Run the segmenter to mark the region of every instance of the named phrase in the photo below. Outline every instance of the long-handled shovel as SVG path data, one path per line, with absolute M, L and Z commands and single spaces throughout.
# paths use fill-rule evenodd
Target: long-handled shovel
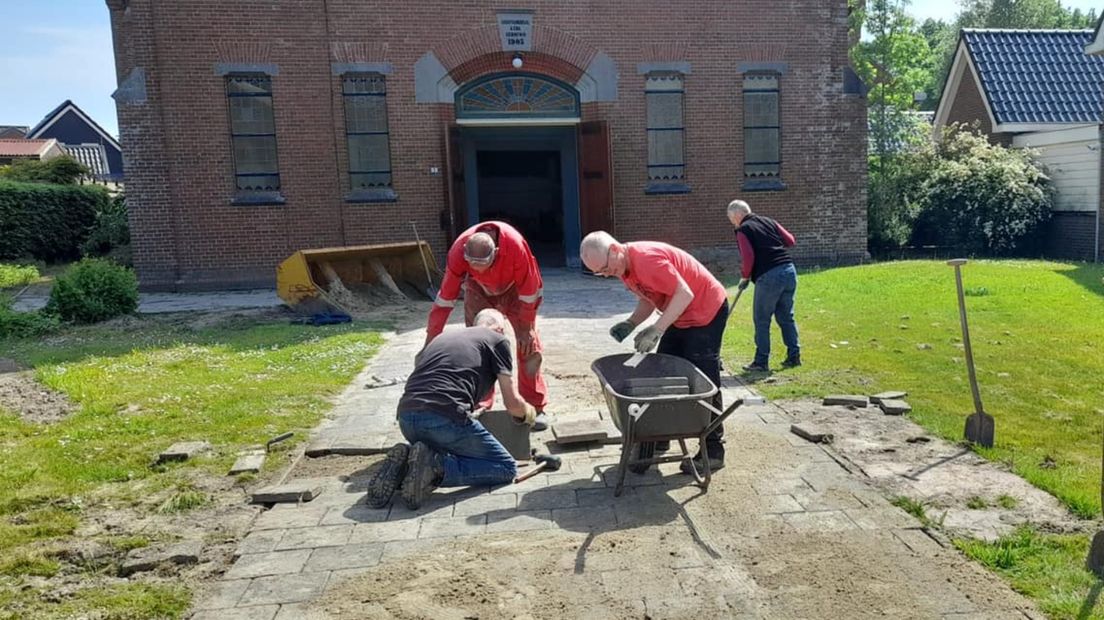
M 419 236 L 416 225 L 412 220 L 410 223 L 414 233 L 415 239 L 418 244 L 418 249 L 420 257 L 421 257 L 427 280 L 427 288 L 423 291 L 430 300 L 435 300 L 439 291 L 434 286 L 429 266 L 424 253 L 422 252 L 420 236 Z
M 1091 543 L 1089 554 L 1087 560 L 1087 565 L 1088 569 L 1097 575 L 1104 577 L 1104 531 L 1098 531 L 1094 536 Z M 1102 469 L 1101 492 L 1101 499 L 1102 507 L 1104 507 L 1104 452 L 1102 452 Z
M 954 259 L 946 262 L 955 268 L 957 292 L 963 340 L 970 384 L 975 408 L 975 413 L 967 417 L 964 435 L 966 440 L 984 447 L 992 447 L 994 443 L 994 420 L 992 416 L 984 412 L 977 383 L 968 328 L 963 286 L 961 272 L 961 266 L 967 263 L 967 259 Z

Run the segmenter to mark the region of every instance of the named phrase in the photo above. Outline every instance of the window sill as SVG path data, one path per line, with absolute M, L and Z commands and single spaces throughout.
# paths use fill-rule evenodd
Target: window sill
M 749 179 L 744 182 L 742 190 L 747 192 L 768 191 L 784 191 L 788 187 L 779 179 Z
M 352 191 L 345 196 L 345 202 L 350 203 L 377 203 L 396 202 L 398 198 L 396 192 L 391 188 L 372 188 L 370 189 L 360 189 Z
M 649 182 L 644 191 L 645 194 L 650 195 L 678 194 L 686 194 L 691 192 L 689 185 L 683 182 Z
M 231 201 L 231 205 L 242 206 L 273 206 L 284 205 L 287 199 L 278 191 L 239 191 Z

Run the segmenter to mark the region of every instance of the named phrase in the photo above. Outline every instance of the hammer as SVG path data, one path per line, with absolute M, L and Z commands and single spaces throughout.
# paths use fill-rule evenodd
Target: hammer
M 534 476 L 542 471 L 547 470 L 551 472 L 561 469 L 562 461 L 560 457 L 553 455 L 536 455 L 532 458 L 537 465 L 533 468 L 515 478 L 515 484 L 520 483 Z

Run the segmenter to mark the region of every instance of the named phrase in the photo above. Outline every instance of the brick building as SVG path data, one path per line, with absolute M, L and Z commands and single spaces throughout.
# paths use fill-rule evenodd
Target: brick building
M 556 0 L 380 3 L 363 0 L 173 0 L 109 0 L 118 75 L 117 102 L 138 274 L 146 289 L 221 288 L 272 284 L 276 264 L 296 249 L 412 240 L 411 221 L 440 257 L 456 232 L 481 219 L 500 218 L 515 222 L 529 237 L 545 265 L 578 264 L 578 241 L 587 231 L 603 227 L 624 240 L 659 239 L 690 248 L 734 247 L 723 207 L 738 196 L 793 230 L 802 262 L 855 262 L 866 256 L 866 114 L 860 86 L 849 69 L 847 0 L 657 2 L 653 0 Z

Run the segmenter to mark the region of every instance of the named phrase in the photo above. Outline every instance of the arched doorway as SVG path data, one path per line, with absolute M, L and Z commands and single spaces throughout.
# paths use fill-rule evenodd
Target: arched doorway
M 453 163 L 454 195 L 454 218 L 467 225 L 490 219 L 507 220 L 524 234 L 543 266 L 578 265 L 577 249 L 580 236 L 578 127 L 581 117 L 580 94 L 573 86 L 547 76 L 519 71 L 484 76 L 460 87 L 455 94 L 456 127 L 450 131 L 450 159 Z

